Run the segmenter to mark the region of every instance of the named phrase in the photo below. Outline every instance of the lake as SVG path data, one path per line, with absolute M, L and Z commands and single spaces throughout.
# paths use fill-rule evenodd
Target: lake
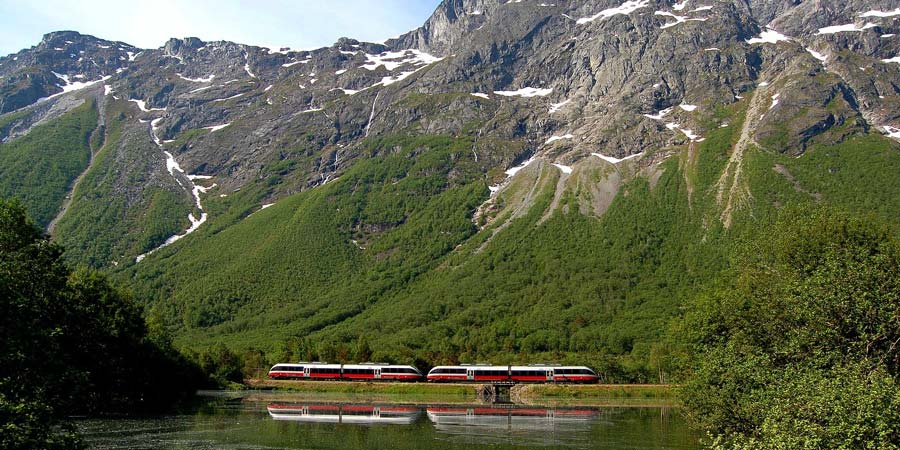
M 90 447 L 98 449 L 389 449 L 609 449 L 699 449 L 697 436 L 687 426 L 675 407 L 561 407 L 525 406 L 508 404 L 412 403 L 371 403 L 360 401 L 335 401 L 319 396 L 218 393 L 204 395 L 193 405 L 180 412 L 161 416 L 84 419 L 77 423 Z

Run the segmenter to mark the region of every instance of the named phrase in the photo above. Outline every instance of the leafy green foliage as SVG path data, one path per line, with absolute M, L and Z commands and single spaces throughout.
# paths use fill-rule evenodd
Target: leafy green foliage
M 51 242 L 27 219 L 24 209 L 16 203 L 0 200 L 0 324 L 4 337 L 0 344 L 0 414 L 4 419 L 2 441 L 9 444 L 9 448 L 56 448 L 71 441 L 60 433 L 59 418 L 67 414 L 123 410 L 135 411 L 160 408 L 192 392 L 197 379 L 190 366 L 169 347 L 158 346 L 166 340 L 149 336 L 139 309 L 128 297 L 112 287 L 103 275 L 81 270 L 72 272 L 62 263 L 62 249 Z
M 28 208 L 29 214 L 41 226 L 46 226 L 58 212 L 69 189 L 74 181 L 87 167 L 91 158 L 90 136 L 97 126 L 98 113 L 95 104 L 92 100 L 55 120 L 37 127 L 25 136 L 11 142 L 0 144 L 0 196 L 19 199 Z
M 684 391 L 684 401 L 698 423 L 719 437 L 718 444 L 724 448 L 892 448 L 900 447 L 897 378 L 900 373 L 900 245 L 895 231 L 879 226 L 872 217 L 851 217 L 823 209 L 791 209 L 781 213 L 775 227 L 747 242 L 730 271 L 716 288 L 695 300 L 676 336 L 694 355 L 694 369 Z

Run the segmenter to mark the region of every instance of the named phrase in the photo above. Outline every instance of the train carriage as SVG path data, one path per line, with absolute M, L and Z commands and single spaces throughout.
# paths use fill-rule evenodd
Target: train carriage
M 303 362 L 299 363 L 282 363 L 274 365 L 268 372 L 269 377 L 274 379 L 295 380 L 344 380 L 351 381 L 355 380 L 364 381 L 388 380 L 393 381 L 418 381 L 422 379 L 422 374 L 414 367 L 406 365 L 396 365 L 377 363 L 367 363 L 342 365 L 317 362 L 313 363 Z
M 427 377 L 427 381 L 442 382 L 486 382 L 509 381 L 509 366 L 471 365 L 461 365 L 459 366 L 438 366 L 433 368 L 429 373 Z
M 299 364 L 276 364 L 269 370 L 268 375 L 270 378 L 277 379 L 300 379 L 308 377 L 308 365 L 301 363 Z
M 465 365 L 457 366 L 437 366 L 428 373 L 427 380 L 433 382 L 502 382 L 525 383 L 599 383 L 599 376 L 590 368 L 583 366 L 554 366 L 544 365 L 510 366 Z
M 374 363 L 362 363 L 353 365 L 344 365 L 341 379 L 348 380 L 374 380 L 397 381 L 416 381 L 421 380 L 422 374 L 416 368 L 406 365 L 397 365 Z

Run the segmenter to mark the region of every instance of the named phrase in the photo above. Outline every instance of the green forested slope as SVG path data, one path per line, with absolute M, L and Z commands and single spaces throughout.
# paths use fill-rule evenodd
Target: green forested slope
M 128 256 L 139 254 L 160 245 L 169 237 L 181 232 L 189 226 L 187 214 L 194 207 L 188 194 L 180 186 L 168 187 L 148 178 L 147 173 L 135 169 L 153 165 L 154 161 L 141 160 L 123 153 L 120 148 L 129 143 L 125 132 L 127 123 L 135 119 L 127 101 L 117 101 L 108 103 L 106 112 L 107 120 L 105 143 L 96 153 L 94 161 L 73 193 L 73 200 L 66 213 L 60 220 L 54 232 L 55 237 L 66 249 L 66 257 L 70 262 L 97 268 L 108 268 Z M 135 186 L 146 186 L 147 197 L 136 197 L 131 190 Z
M 18 199 L 25 205 L 30 215 L 41 226 L 46 227 L 59 211 L 65 197 L 73 182 L 88 166 L 91 156 L 90 138 L 98 123 L 98 113 L 94 101 L 88 101 L 81 106 L 55 120 L 39 126 L 21 138 L 0 145 L 0 196 Z
M 401 146 L 401 151 L 364 160 L 337 181 L 284 200 L 263 211 L 245 206 L 257 198 L 252 188 L 230 198 L 238 214 L 223 208 L 222 221 L 238 221 L 224 229 L 214 222 L 184 240 L 184 245 L 163 250 L 123 274 L 139 293 L 157 303 L 174 325 L 187 334 L 196 332 L 205 344 L 239 332 L 243 343 L 264 346 L 292 335 L 306 335 L 358 313 L 381 295 L 435 266 L 440 257 L 476 230 L 468 216 L 488 192 L 470 161 L 465 159 L 469 143 L 441 137 L 385 139 L 371 143 L 370 152 L 384 152 Z
M 542 220 L 551 202 L 558 172 L 545 168 L 549 180 L 527 212 L 490 238 L 502 217 L 479 232 L 471 214 L 487 197 L 487 189 L 468 151 L 470 140 L 445 137 L 395 137 L 369 141 L 368 156 L 337 181 L 294 196 L 247 217 L 254 190 L 230 201 L 217 223 L 117 276 L 134 287 L 178 333 L 180 343 L 199 349 L 220 341 L 238 349 L 260 348 L 271 357 L 349 359 L 360 336 L 366 336 L 378 359 L 418 361 L 428 364 L 457 361 L 585 361 L 603 370 L 608 379 L 665 380 L 672 360 L 661 337 L 670 319 L 680 314 L 682 305 L 727 266 L 733 242 L 770 222 L 778 210 L 793 203 L 823 203 L 853 211 L 875 211 L 881 219 L 892 220 L 900 211 L 898 201 L 886 188 L 898 182 L 891 168 L 900 163 L 897 145 L 879 136 L 860 136 L 832 146 L 811 148 L 801 159 L 756 149 L 746 154 L 743 178 L 752 192 L 731 230 L 722 229 L 714 188 L 741 127 L 737 124 L 710 133 L 705 143 L 679 150 L 661 164 L 659 178 L 638 175 L 625 183 L 602 218 L 578 213 L 579 189 L 568 190 L 549 219 Z M 719 114 L 741 116 L 741 105 Z

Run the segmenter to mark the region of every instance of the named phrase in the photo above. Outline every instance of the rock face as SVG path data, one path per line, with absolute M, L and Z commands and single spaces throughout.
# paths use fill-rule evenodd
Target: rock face
M 61 93 L 76 86 L 80 83 L 88 83 L 116 74 L 118 70 L 126 65 L 131 57 L 141 51 L 126 43 L 106 41 L 72 31 L 61 31 L 46 34 L 38 45 L 13 55 L 0 58 L 0 113 L 10 112 L 32 104 L 42 98 Z
M 341 38 L 334 46 L 311 51 L 281 51 L 227 42 L 203 42 L 196 38 L 172 39 L 159 49 L 141 49 L 68 31 L 47 34 L 37 46 L 0 59 L 0 109 L 10 120 L 0 122 L 0 139 L 15 139 L 51 113 L 80 104 L 67 99 L 94 96 L 121 126 L 109 172 L 121 174 L 103 194 L 126 198 L 134 221 L 146 214 L 151 194 L 160 188 L 182 198 L 183 216 L 200 215 L 195 180 L 207 180 L 208 195 L 227 196 L 255 183 L 271 183 L 260 201 L 267 202 L 335 180 L 364 155 L 365 139 L 396 134 L 470 135 L 485 143 L 472 149 L 490 184 L 503 178 L 497 174 L 535 155 L 568 168 L 597 155 L 620 159 L 702 141 L 709 131 L 725 124 L 716 120 L 715 110 L 754 96 L 760 114 L 746 131 L 747 143 L 798 156 L 816 142 L 833 142 L 864 132 L 896 133 L 900 125 L 900 14 L 895 1 L 781 0 L 605 0 L 541 2 L 529 0 L 445 0 L 422 27 L 382 45 Z M 161 242 L 154 239 L 117 248 L 102 258 L 119 259 L 150 251 Z M 174 160 L 185 173 L 171 169 Z M 182 218 L 182 230 L 192 225 Z

